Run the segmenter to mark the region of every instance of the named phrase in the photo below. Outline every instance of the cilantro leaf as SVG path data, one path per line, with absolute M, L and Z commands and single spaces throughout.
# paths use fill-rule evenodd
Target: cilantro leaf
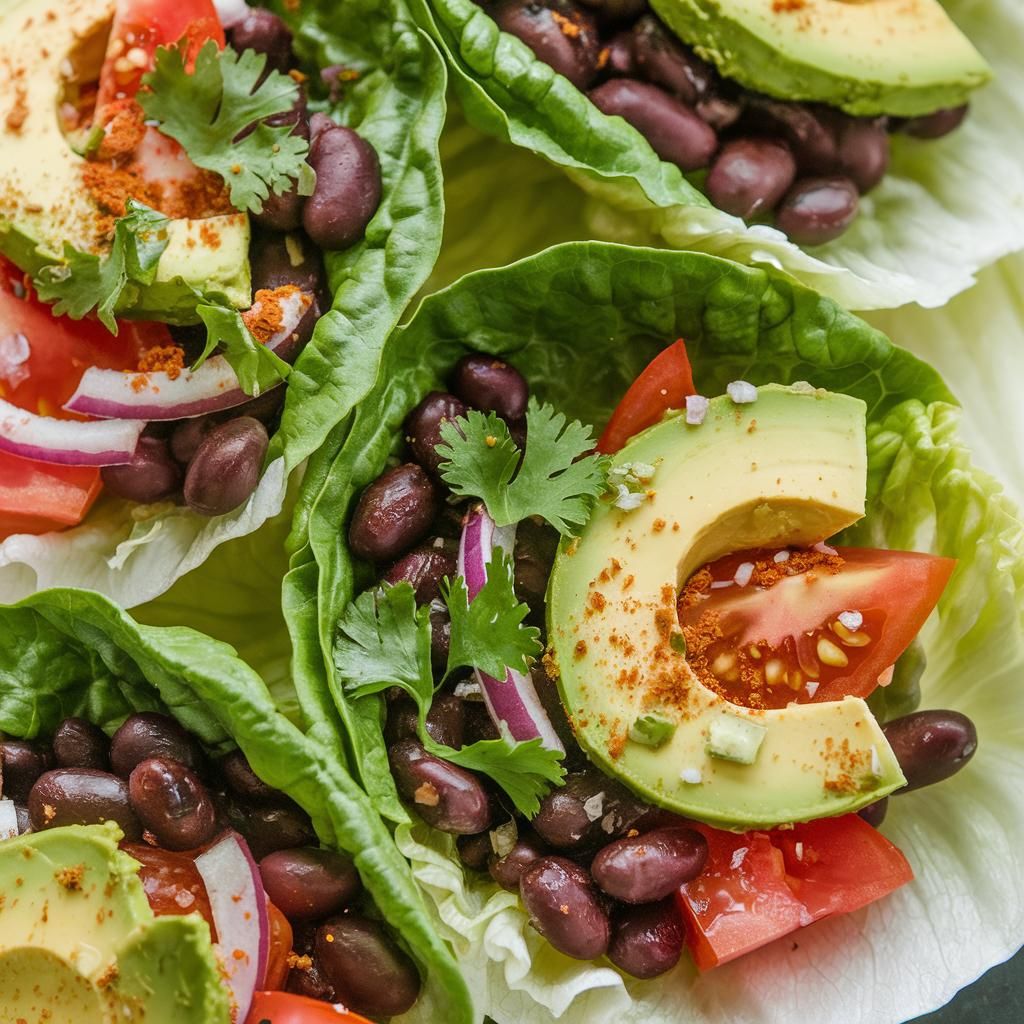
M 239 312 L 233 308 L 205 303 L 197 305 L 196 312 L 207 328 L 207 342 L 204 350 L 191 369 L 197 369 L 220 344 L 225 358 L 234 371 L 244 392 L 249 395 L 257 396 L 287 377 L 291 371 L 291 367 L 271 350 L 256 340 L 245 325 Z
M 527 413 L 527 441 L 522 459 L 505 423 L 493 413 L 468 412 L 467 417 L 441 424 L 442 443 L 436 447 L 445 461 L 440 466 L 441 474 L 455 494 L 480 498 L 499 527 L 509 525 L 532 515 L 540 515 L 565 536 L 586 523 L 594 501 L 605 488 L 606 460 L 596 455 L 581 456 L 595 445 L 589 429 L 576 421 L 568 423 L 564 415 L 531 397 Z
M 273 69 L 261 83 L 267 57 L 249 49 L 240 54 L 229 48 L 220 50 L 212 39 L 199 50 L 192 74 L 185 70 L 182 52 L 176 47 L 157 49 L 154 69 L 143 77 L 144 88 L 137 97 L 147 118 L 158 122 L 159 131 L 179 142 L 195 165 L 219 174 L 229 187 L 231 203 L 238 209 L 259 213 L 270 193 L 285 193 L 296 179 L 304 195 L 310 192 L 314 173 L 305 160 L 308 141 L 291 133 L 292 125 L 269 126 L 264 119 L 290 110 L 298 96 L 298 85 L 288 76 Z M 246 136 L 238 137 L 248 128 L 253 128 Z
M 521 626 L 529 611 L 528 605 L 520 603 L 514 592 L 512 559 L 506 554 L 496 551 L 496 556 L 487 567 L 487 580 L 471 603 L 465 581 L 461 576 L 443 584 L 443 595 L 449 611 L 451 622 L 449 660 L 452 665 L 473 667 L 498 679 L 503 679 L 508 668 L 528 672 L 528 659 L 540 652 L 539 629 Z
M 153 284 L 159 260 L 168 244 L 168 217 L 130 198 L 126 204 L 127 214 L 115 221 L 114 238 L 110 252 L 104 257 L 81 251 L 66 242 L 64 248 L 64 263 L 42 267 L 34 279 L 39 297 L 45 301 L 54 301 L 53 313 L 80 319 L 95 309 L 101 322 L 115 335 L 119 332 L 115 317 L 118 310 L 133 305 L 139 287 Z
M 349 605 L 340 622 L 333 657 L 347 695 L 357 698 L 380 692 L 391 686 L 400 686 L 418 705 L 420 741 L 428 752 L 466 768 L 488 775 L 505 791 L 522 814 L 535 815 L 541 797 L 564 777 L 560 752 L 544 748 L 539 738 L 518 743 L 505 736 L 495 740 L 477 741 L 458 750 L 436 742 L 426 731 L 425 719 L 435 692 L 431 666 L 429 605 L 417 608 L 413 588 L 405 582 L 364 593 Z M 449 592 L 462 588 L 465 594 L 465 581 L 455 581 Z M 446 675 L 458 666 L 450 653 Z M 505 666 L 499 667 L 498 676 L 505 676 Z

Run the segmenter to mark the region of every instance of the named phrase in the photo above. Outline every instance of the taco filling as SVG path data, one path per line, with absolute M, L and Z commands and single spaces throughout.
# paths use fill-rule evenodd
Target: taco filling
M 584 961 L 606 957 L 628 975 L 650 979 L 674 967 L 686 946 L 700 969 L 713 968 L 826 916 L 857 910 L 913 879 L 906 857 L 878 831 L 890 796 L 941 781 L 965 766 L 977 747 L 975 727 L 959 712 L 931 708 L 882 721 L 878 694 L 914 688 L 922 663 L 916 638 L 955 569 L 954 560 L 921 553 L 846 546 L 833 538 L 864 517 L 867 469 L 864 402 L 805 384 L 755 386 L 737 379 L 718 397 L 698 394 L 681 340 L 659 354 L 628 390 L 596 444 L 590 430 L 530 396 L 527 381 L 510 363 L 484 354 L 463 356 L 449 379 L 449 392 L 432 391 L 407 415 L 404 457 L 361 492 L 348 524 L 349 549 L 376 569 L 377 580 L 340 618 L 334 664 L 349 697 L 386 693 L 388 757 L 398 792 L 425 823 L 455 836 L 463 866 L 518 894 L 535 927 L 559 952 Z

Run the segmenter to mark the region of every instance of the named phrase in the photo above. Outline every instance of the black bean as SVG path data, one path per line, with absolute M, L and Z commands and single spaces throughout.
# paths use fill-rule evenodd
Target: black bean
M 706 191 L 715 206 L 736 216 L 746 219 L 770 212 L 792 186 L 796 172 L 796 164 L 790 151 L 784 144 L 761 138 L 734 139 L 726 144 L 715 158 L 706 182 Z
M 228 421 L 214 428 L 203 438 L 190 461 L 185 479 L 184 496 L 189 507 L 203 515 L 216 516 L 227 514 L 243 504 L 255 491 L 269 443 L 269 437 L 265 426 L 256 418 L 242 416 Z
M 27 805 L 19 802 L 15 804 L 15 809 L 18 831 L 20 835 L 32 831 L 31 817 Z
M 231 46 L 239 52 L 250 49 L 267 55 L 267 67 L 283 73 L 287 72 L 293 63 L 292 48 L 292 34 L 283 20 L 271 11 L 259 7 L 250 9 L 249 13 L 229 30 L 228 35 Z
M 850 119 L 841 128 L 838 135 L 838 155 L 840 167 L 854 182 L 862 194 L 871 190 L 882 180 L 889 166 L 889 135 L 880 119 Z
M 174 719 L 158 713 L 144 712 L 131 715 L 114 734 L 111 741 L 110 758 L 113 771 L 126 780 L 138 764 L 147 759 L 156 757 L 176 760 L 190 769 L 201 773 L 205 758 L 199 743 Z
M 739 100 L 720 95 L 713 95 L 699 101 L 695 107 L 696 114 L 717 132 L 722 132 L 737 122 L 742 115 L 743 107 Z
M 362 238 L 381 201 L 382 183 L 380 164 L 376 149 L 350 128 L 334 125 L 320 131 L 310 149 L 308 161 L 317 175 L 314 191 L 303 207 L 302 222 L 308 236 L 324 250 L 346 249 Z
M 267 232 L 258 232 L 250 248 L 250 258 L 253 292 L 266 289 L 271 290 L 288 285 L 293 285 L 317 297 L 318 303 L 322 310 L 328 306 L 325 276 L 321 254 L 306 236 L 300 232 L 284 235 Z
M 360 889 L 360 879 L 351 859 L 341 853 L 312 847 L 276 851 L 262 859 L 259 866 L 263 884 L 269 898 L 287 918 L 306 921 L 322 919 L 341 910 L 356 896 Z
M 526 870 L 548 853 L 547 849 L 537 836 L 528 833 L 520 834 L 511 851 L 500 858 L 493 854 L 489 859 L 488 868 L 491 878 L 506 890 L 518 892 L 521 878 Z
M 542 660 L 537 660 L 531 666 L 531 677 L 536 693 L 550 721 L 567 752 L 564 763 L 567 770 L 572 772 L 588 768 L 589 762 L 576 741 L 555 681 L 551 679 Z
M 442 457 L 435 449 L 442 441 L 440 430 L 443 423 L 452 421 L 466 414 L 466 405 L 453 395 L 433 390 L 410 412 L 405 422 L 406 437 L 415 460 L 425 469 L 437 476 Z
M 461 863 L 472 870 L 482 871 L 487 869 L 489 860 L 493 854 L 493 849 L 490 838 L 490 832 L 483 832 L 473 835 L 461 835 L 457 837 L 456 846 Z
M 942 781 L 962 769 L 974 755 L 977 747 L 977 734 L 974 724 L 967 716 L 953 710 L 928 710 L 914 713 L 892 721 L 882 727 L 907 780 L 907 785 L 897 792 L 903 793 Z
M 120 827 L 127 839 L 136 840 L 141 837 L 142 827 L 130 804 L 128 786 L 124 780 L 104 771 L 82 768 L 59 768 L 45 773 L 37 780 L 28 797 L 29 814 L 33 829 L 40 830 L 74 824 L 96 824 L 112 820 Z
M 333 987 L 327 979 L 313 947 L 313 939 L 311 935 L 309 948 L 303 948 L 298 941 L 298 929 L 296 929 L 295 951 L 309 958 L 308 965 L 297 966 L 290 971 L 286 984 L 286 991 L 308 998 L 330 1003 L 336 1002 L 336 995 Z
M 55 760 L 58 767 L 76 767 L 109 770 L 110 741 L 104 732 L 91 722 L 81 718 L 67 718 L 58 726 L 52 741 Z
M 418 998 L 421 982 L 414 963 L 389 937 L 378 922 L 354 915 L 347 915 L 327 921 L 317 929 L 315 943 L 316 957 L 326 978 L 334 989 L 338 999 L 353 1011 L 375 1017 L 400 1015 L 411 1008 Z
M 466 744 L 484 740 L 500 738 L 500 732 L 493 720 L 485 705 L 482 701 L 467 701 L 465 711 L 466 720 L 465 739 Z
M 217 416 L 208 415 L 191 418 L 181 421 L 176 425 L 169 439 L 170 452 L 174 459 L 183 466 L 187 466 L 201 443 L 210 432 L 216 427 L 218 420 Z
M 615 34 L 601 50 L 599 60 L 599 65 L 605 77 L 630 77 L 636 74 L 632 45 L 632 33 L 626 29 Z
M 647 0 L 580 0 L 584 5 L 598 12 L 602 20 L 616 23 L 623 22 L 631 22 L 642 14 L 647 6 Z
M 942 109 L 931 114 L 908 119 L 901 125 L 901 132 L 920 139 L 938 139 L 950 133 L 960 126 L 968 112 L 969 106 L 965 104 L 959 107 Z
M 252 220 L 262 228 L 285 232 L 294 231 L 301 227 L 305 197 L 298 194 L 298 182 L 294 180 L 290 187 L 282 193 L 271 192 L 259 212 L 252 214 Z M 266 118 L 264 123 L 272 127 L 292 126 L 291 135 L 308 139 L 310 135 L 305 87 L 300 84 L 297 95 L 290 110 Z
M 654 978 L 672 969 L 679 961 L 684 941 L 685 932 L 680 912 L 674 900 L 667 899 L 658 903 L 618 908 L 613 915 L 612 936 L 608 951 L 608 959 L 626 973 L 641 979 Z
M 453 389 L 466 404 L 479 410 L 496 413 L 501 418 L 511 422 L 520 420 L 526 413 L 529 395 L 529 385 L 519 371 L 499 358 L 480 354 L 473 354 L 462 357 L 456 365 L 453 377 Z
M 826 107 L 786 102 L 758 95 L 749 95 L 746 99 L 747 120 L 756 128 L 774 134 L 781 134 L 789 146 L 802 173 L 827 174 L 833 172 L 838 164 L 837 127 L 847 118 L 839 112 Z
M 593 79 L 597 66 L 599 43 L 597 28 L 593 15 L 568 0 L 503 0 L 490 10 L 491 15 L 502 30 L 516 36 L 532 50 L 537 57 L 580 89 L 585 89 Z
M 325 130 L 335 127 L 337 124 L 328 114 L 318 111 L 313 114 L 309 121 L 310 141 L 315 141 L 320 134 Z
M 778 208 L 776 216 L 776 226 L 788 235 L 791 240 L 802 245 L 816 245 L 825 243 L 841 235 L 856 217 L 859 202 L 857 188 L 850 179 L 838 176 L 823 178 L 807 178 L 797 181 Z
M 232 409 L 228 414 L 222 416 L 221 421 L 242 416 L 253 417 L 268 426 L 275 421 L 284 403 L 287 388 L 279 387 L 265 392 Z M 308 309 L 306 314 L 299 322 L 294 333 L 298 337 L 297 346 L 304 345 L 311 335 L 315 322 L 307 325 Z M 315 298 L 309 309 L 319 313 Z M 292 362 L 292 358 L 288 356 L 287 361 Z
M 719 143 L 713 129 L 680 101 L 654 85 L 623 77 L 603 83 L 588 93 L 593 103 L 606 114 L 621 116 L 644 136 L 658 156 L 688 172 L 707 167 Z
M 232 792 L 243 799 L 259 803 L 278 801 L 282 798 L 282 793 L 266 784 L 252 769 L 244 753 L 240 750 L 236 749 L 223 757 L 220 762 L 220 772 Z
M 450 650 L 451 628 L 450 616 L 446 608 L 441 604 L 431 605 L 429 616 L 431 631 L 431 660 L 432 666 L 436 672 L 441 673 L 445 671 Z
M 101 469 L 101 476 L 106 490 L 115 496 L 140 503 L 147 504 L 168 499 L 178 491 L 181 485 L 181 469 L 171 456 L 166 440 L 153 437 L 141 437 L 130 462 L 122 465 L 106 466 Z
M 349 544 L 356 556 L 373 561 L 390 561 L 409 549 L 425 536 L 438 512 L 440 496 L 437 486 L 420 466 L 407 462 L 384 473 L 362 492 L 353 514 L 349 529 Z
M 553 790 L 544 797 L 532 825 L 543 840 L 555 849 L 575 851 L 604 844 L 628 831 L 650 809 L 622 786 L 595 769 L 569 773 L 562 787 Z
M 533 619 L 538 626 L 543 623 L 545 612 L 545 602 L 548 580 L 557 550 L 559 539 L 558 532 L 540 519 L 529 518 L 520 522 L 517 530 L 514 548 L 514 583 L 516 595 L 530 607 Z
M 520 893 L 535 928 L 558 950 L 568 956 L 584 960 L 596 959 L 606 952 L 610 937 L 610 921 L 587 872 L 577 864 L 563 857 L 550 856 L 541 858 L 524 871 L 520 880 Z
M 707 842 L 700 833 L 686 828 L 667 828 L 617 840 L 599 851 L 592 862 L 591 872 L 595 882 L 605 893 L 623 902 L 635 904 L 656 902 L 672 894 L 683 884 L 695 878 L 703 868 L 707 857 Z
M 38 778 L 52 766 L 52 754 L 40 745 L 30 741 L 12 740 L 2 740 L 0 744 L 0 793 L 3 797 L 18 801 L 25 801 Z
M 193 850 L 212 840 L 216 827 L 216 814 L 214 805 L 205 787 L 195 774 L 177 761 L 160 758 L 144 760 L 134 768 L 129 779 L 129 795 L 133 809 L 145 828 L 154 835 L 161 847 L 174 851 Z
M 465 729 L 465 701 L 451 693 L 439 693 L 434 698 L 426 718 L 426 732 L 437 742 L 457 749 L 463 745 Z M 414 739 L 418 734 L 418 712 L 415 704 L 409 697 L 403 697 L 389 704 L 387 721 L 385 727 L 385 740 L 390 745 L 405 739 Z
M 713 69 L 675 38 L 654 15 L 645 15 L 633 26 L 633 54 L 637 71 L 644 79 L 669 91 L 690 107 L 710 94 L 716 76 Z
M 870 804 L 863 808 L 858 812 L 859 816 L 874 828 L 878 828 L 883 822 L 886 816 L 888 805 L 888 796 L 881 799 Z
M 492 812 L 488 794 L 478 779 L 469 771 L 428 753 L 418 741 L 407 739 L 393 745 L 389 751 L 389 760 L 400 794 L 414 804 L 420 818 L 439 830 L 455 834 L 474 834 L 484 831 L 491 824 Z
M 270 854 L 280 850 L 313 845 L 317 840 L 308 815 L 290 801 L 276 805 L 229 806 L 230 825 L 245 838 L 255 859 L 259 861 Z
M 439 597 L 441 581 L 446 577 L 453 578 L 457 575 L 457 550 L 453 542 L 440 538 L 434 538 L 418 545 L 391 566 L 384 577 L 384 581 L 392 585 L 405 581 L 414 588 L 417 604 L 427 604 Z

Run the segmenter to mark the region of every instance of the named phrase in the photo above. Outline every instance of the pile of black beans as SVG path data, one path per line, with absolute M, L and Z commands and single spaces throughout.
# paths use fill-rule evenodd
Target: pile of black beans
M 948 109 L 910 120 L 853 117 L 827 105 L 782 101 L 743 88 L 721 76 L 676 37 L 650 11 L 644 0 L 500 0 L 485 7 L 501 28 L 523 40 L 538 57 L 586 93 L 603 113 L 622 116 L 644 136 L 658 155 L 687 173 L 708 170 L 703 186 L 709 198 L 720 209 L 750 221 L 774 216 L 774 224 L 800 245 L 819 245 L 840 236 L 856 218 L 860 196 L 877 186 L 889 166 L 889 135 L 896 130 L 921 139 L 937 139 L 960 125 L 968 108 Z
M 309 114 L 305 84 L 300 82 L 298 99 L 290 112 L 267 119 L 272 125 L 293 125 L 292 133 L 310 141 L 308 161 L 317 174 L 313 195 L 303 198 L 294 187 L 282 195 L 271 194 L 260 213 L 251 216 L 256 227 L 250 251 L 253 291 L 295 285 L 315 298 L 299 325 L 287 358 L 294 359 L 310 337 L 318 317 L 331 306 L 320 251 L 347 249 L 361 239 L 380 204 L 382 189 L 381 169 L 375 149 L 352 129 L 337 124 L 324 113 Z M 175 422 L 150 424 L 130 464 L 104 468 L 102 476 L 106 489 L 115 496 L 146 504 L 167 500 L 182 501 L 199 514 L 212 516 L 228 514 L 249 498 L 257 486 L 267 447 L 286 394 L 281 386 L 258 399 L 222 413 Z M 291 32 L 279 16 L 263 8 L 255 8 L 228 32 L 228 42 L 238 51 L 250 49 L 267 55 L 267 68 L 295 74 Z M 176 341 L 185 351 L 187 365 L 199 356 L 205 344 L 205 330 L 171 329 Z
M 344 1004 L 371 1017 L 396 1015 L 409 1009 L 418 997 L 421 982 L 415 966 L 372 913 L 350 857 L 319 847 L 308 816 L 283 793 L 264 784 L 238 749 L 216 760 L 209 757 L 197 739 L 167 715 L 145 712 L 131 715 L 110 739 L 94 724 L 78 717 L 62 721 L 48 744 L 14 739 L 0 739 L 0 793 L 15 803 L 20 832 L 37 831 L 60 826 L 116 822 L 129 844 L 143 842 L 156 849 L 180 853 L 198 852 L 228 828 L 242 834 L 259 866 L 265 892 L 293 928 L 296 965 L 289 972 L 286 989 L 310 997 Z
M 519 893 L 535 927 L 563 954 L 589 960 L 605 955 L 625 973 L 648 979 L 668 971 L 680 960 L 685 930 L 674 896 L 681 885 L 700 874 L 707 855 L 706 840 L 683 819 L 647 804 L 590 764 L 574 739 L 554 684 L 538 662 L 531 673 L 537 692 L 567 750 L 565 785 L 550 792 L 531 821 L 521 818 L 487 779 L 428 752 L 418 740 L 415 704 L 400 691 L 389 692 L 385 735 L 392 774 L 399 791 L 428 825 L 456 836 L 459 855 L 466 868 L 487 873 L 502 887 Z M 381 579 L 391 584 L 409 582 L 420 605 L 431 605 L 432 652 L 439 675 L 444 670 L 448 646 L 447 613 L 438 599 L 442 578 L 456 575 L 458 544 L 464 509 L 446 488 L 439 472 L 440 427 L 474 408 L 501 416 L 519 445 L 525 444 L 528 383 L 515 368 L 492 356 L 471 353 L 459 361 L 449 381 L 450 392 L 431 391 L 408 415 L 404 427 L 409 460 L 386 470 L 359 497 L 348 528 L 351 551 L 376 565 Z M 909 781 L 904 792 L 942 780 L 960 769 L 973 754 L 978 740 L 971 720 L 954 711 L 923 711 L 888 722 L 884 730 Z M 425 721 L 434 741 L 453 747 L 500 735 L 481 700 L 456 677 L 437 692 Z M 514 555 L 516 593 L 530 608 L 530 622 L 544 631 L 544 599 L 558 537 L 547 525 L 528 520 L 519 524 Z M 862 817 L 876 827 L 885 816 L 887 798 L 862 810 Z

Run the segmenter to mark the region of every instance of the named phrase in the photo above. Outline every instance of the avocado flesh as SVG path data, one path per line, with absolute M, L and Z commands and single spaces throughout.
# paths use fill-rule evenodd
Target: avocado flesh
M 722 75 L 752 89 L 781 99 L 821 102 L 860 116 L 889 115 L 911 117 L 965 104 L 971 92 L 992 78 L 990 66 L 950 18 L 937 0 L 862 0 L 848 3 L 835 0 L 802 0 L 790 10 L 776 0 L 651 0 L 652 7 L 673 32 L 719 69 Z
M 691 426 L 674 416 L 642 433 L 614 457 L 614 465 L 638 462 L 654 466 L 653 497 L 631 512 L 601 502 L 580 538 L 563 546 L 556 558 L 548 593 L 548 627 L 560 691 L 578 741 L 595 763 L 649 801 L 683 815 L 727 828 L 751 829 L 854 812 L 904 784 L 903 774 L 878 724 L 862 699 L 794 705 L 778 710 L 755 710 L 733 705 L 706 687 L 672 646 L 669 634 L 679 631 L 676 603 L 679 589 L 697 568 L 726 554 L 754 548 L 813 544 L 852 524 L 863 516 L 866 478 L 865 408 L 861 400 L 820 391 L 770 385 L 759 388 L 756 403 L 735 406 L 727 397 L 712 399 L 703 425 Z M 707 753 L 711 725 L 724 715 L 760 724 L 766 731 L 753 763 L 746 766 Z M 629 727 L 643 714 L 654 714 L 677 724 L 671 740 L 656 749 L 628 740 Z
M 228 1024 L 230 998 L 220 976 L 207 924 L 197 915 L 154 918 L 138 874 L 139 864 L 118 848 L 120 831 L 111 825 L 74 826 L 31 833 L 0 844 L 0 1024 L 42 1020 L 71 1021 L 81 1024 L 122 1024 L 126 1021 L 144 1021 L 148 1024 L 173 1024 L 185 1020 L 214 1024 Z
M 80 250 L 102 255 L 105 247 L 97 235 L 98 210 L 82 179 L 85 159 L 72 149 L 61 128 L 58 113 L 63 98 L 62 81 L 69 64 L 87 77 L 98 69 L 115 0 L 0 0 L 0 252 L 30 274 L 63 258 L 65 242 Z M 169 243 L 158 264 L 156 283 L 134 293 L 134 301 L 117 315 L 163 319 L 172 323 L 196 322 L 194 289 L 241 309 L 251 303 L 248 215 L 240 213 L 196 221 L 171 221 Z M 200 224 L 212 229 L 200 233 Z

